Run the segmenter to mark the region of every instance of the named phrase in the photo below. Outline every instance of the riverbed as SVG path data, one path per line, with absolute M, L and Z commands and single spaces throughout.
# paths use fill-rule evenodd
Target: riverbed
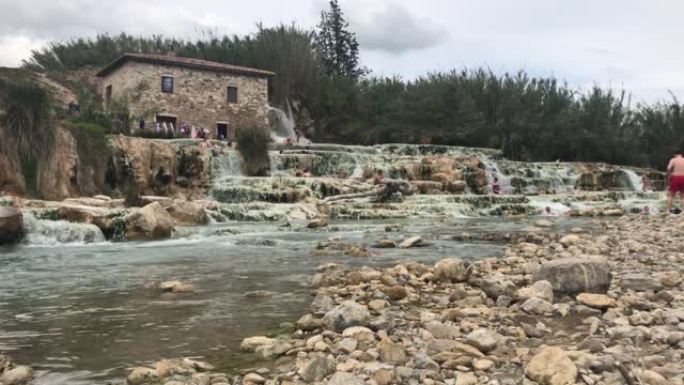
M 239 352 L 238 343 L 247 336 L 278 333 L 282 323 L 295 321 L 306 309 L 312 298 L 306 282 L 319 265 L 333 262 L 351 266 L 386 266 L 407 260 L 430 263 L 449 256 L 476 259 L 499 256 L 506 244 L 498 242 L 464 242 L 454 240 L 454 236 L 464 233 L 506 233 L 527 231 L 533 227 L 534 218 L 472 218 L 444 220 L 344 221 L 331 223 L 326 229 L 311 230 L 287 227 L 271 223 L 232 222 L 203 227 L 178 229 L 175 239 L 163 241 L 116 243 L 60 243 L 41 238 L 43 243 L 26 244 L 0 250 L 0 350 L 9 353 L 16 361 L 32 365 L 37 372 L 37 385 L 123 383 L 128 368 L 148 364 L 163 358 L 198 357 L 215 365 L 217 370 L 229 372 L 260 364 L 254 356 Z M 370 249 L 372 256 L 363 258 L 351 257 L 340 252 L 312 253 L 317 244 L 333 238 L 345 243 L 370 245 L 382 238 L 401 240 L 413 235 L 422 235 L 429 247 L 406 249 Z M 161 293 L 155 287 L 156 283 L 173 279 L 192 283 L 198 289 L 196 294 Z M 587 230 L 598 225 L 590 219 L 555 218 L 553 230 L 564 232 L 576 227 Z

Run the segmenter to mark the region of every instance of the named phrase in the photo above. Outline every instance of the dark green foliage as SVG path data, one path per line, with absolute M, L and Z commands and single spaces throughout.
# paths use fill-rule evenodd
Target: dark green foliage
M 6 130 L 3 136 L 9 141 L 4 144 L 14 146 L 13 150 L 22 158 L 30 162 L 43 160 L 50 156 L 56 141 L 55 130 L 49 129 L 51 121 L 50 116 L 51 109 L 50 98 L 47 92 L 36 84 L 27 80 L 9 81 L 11 80 L 0 79 L 0 90 L 3 95 L 2 102 L 3 115 L 2 122 Z
M 332 142 L 370 144 L 394 142 L 425 143 L 501 148 L 506 156 L 513 159 L 545 161 L 596 161 L 662 168 L 684 136 L 684 111 L 676 99 L 669 103 L 632 107 L 624 92 L 620 93 L 595 87 L 584 94 L 550 78 L 531 78 L 524 74 L 498 76 L 489 71 L 476 70 L 433 74 L 410 81 L 393 78 L 369 78 L 357 82 L 343 78 L 329 78 L 321 83 L 320 96 L 312 107 L 312 115 L 318 124 L 314 140 Z
M 363 75 L 365 71 L 359 68 L 359 45 L 353 32 L 349 31 L 349 24 L 344 18 L 343 13 L 339 5 L 337 0 L 331 0 L 329 3 L 329 11 L 321 11 L 321 20 L 318 26 L 319 31 L 316 36 L 316 41 L 322 53 L 325 72 L 329 77 L 347 77 L 356 78 L 361 75 Z
M 243 172 L 249 176 L 267 176 L 270 170 L 270 161 L 268 151 L 268 145 L 271 140 L 270 132 L 268 128 L 260 125 L 251 125 L 242 127 L 237 130 L 237 147 L 243 160 Z

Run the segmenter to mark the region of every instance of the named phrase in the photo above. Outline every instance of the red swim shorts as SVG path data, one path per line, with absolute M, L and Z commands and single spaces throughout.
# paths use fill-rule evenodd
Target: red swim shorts
M 684 175 L 674 175 L 670 177 L 669 182 L 669 192 L 674 194 L 674 193 L 678 192 L 684 194 Z

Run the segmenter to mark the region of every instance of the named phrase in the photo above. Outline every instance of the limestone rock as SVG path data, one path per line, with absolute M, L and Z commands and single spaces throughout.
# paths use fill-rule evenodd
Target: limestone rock
M 327 357 L 316 355 L 308 359 L 298 363 L 298 373 L 305 381 L 312 382 L 321 381 L 330 374 L 335 371 L 335 367 L 336 365 L 334 359 Z
M 554 298 L 553 287 L 549 281 L 541 280 L 537 281 L 532 285 L 530 287 L 518 289 L 516 293 L 518 299 L 525 300 L 531 298 L 539 298 L 549 302 L 552 302 Z
M 350 373 L 338 371 L 327 381 L 327 385 L 365 385 L 365 383 L 362 379 L 355 375 Z
M 491 298 L 495 300 L 500 296 L 508 294 L 514 291 L 516 287 L 514 283 L 507 279 L 504 275 L 500 274 L 494 274 L 496 275 L 487 276 L 481 279 L 479 283 L 479 287 Z
M 566 248 L 572 245 L 573 245 L 577 244 L 580 240 L 580 236 L 573 234 L 569 234 L 561 238 L 559 242 Z
M 383 240 L 379 240 L 374 246 L 376 248 L 394 248 L 397 246 L 395 242 L 391 240 L 387 239 L 381 239 Z
M 525 312 L 532 315 L 547 315 L 553 312 L 553 305 L 545 300 L 538 298 L 535 297 L 527 299 L 521 306 L 521 309 Z
M 400 248 L 405 248 L 420 247 L 425 245 L 424 241 L 423 241 L 422 237 L 418 236 L 412 236 L 402 241 L 398 246 Z
M 164 205 L 165 209 L 174 220 L 175 224 L 181 226 L 190 226 L 207 224 L 209 220 L 209 217 L 204 207 L 198 203 L 180 200 L 174 200 Z
M 547 347 L 531 359 L 525 370 L 526 376 L 531 380 L 536 382 L 541 385 L 570 385 L 575 384 L 578 372 L 576 366 L 564 351 L 556 347 Z
M 128 376 L 126 381 L 128 385 L 140 385 L 149 382 L 155 381 L 159 379 L 159 373 L 154 369 L 143 367 L 139 367 L 134 369 Z
M 638 273 L 636 274 L 628 274 L 623 276 L 620 280 L 620 284 L 623 290 L 642 291 L 658 291 L 662 289 L 662 283 L 657 279 L 644 274 Z
M 680 285 L 684 280 L 684 275 L 678 271 L 673 270 L 671 271 L 663 272 L 657 274 L 657 278 L 663 286 L 670 287 L 675 287 Z
M 463 282 L 467 280 L 468 276 L 468 270 L 464 262 L 455 258 L 447 258 L 449 259 L 444 259 L 436 263 L 434 267 L 434 275 L 437 280 L 456 282 Z
M 6 385 L 22 385 L 28 383 L 32 379 L 34 374 L 33 369 L 27 366 L 17 366 L 12 369 L 6 370 L 0 377 L 0 383 Z
M 577 301 L 582 304 L 594 308 L 604 310 L 608 308 L 618 306 L 614 299 L 602 294 L 582 293 L 575 297 Z
M 459 373 L 456 379 L 455 385 L 477 385 L 479 382 L 478 377 L 472 373 Z
M 611 275 L 608 263 L 605 259 L 592 257 L 593 258 L 562 258 L 543 263 L 538 274 L 536 276 L 536 280 L 545 280 L 551 283 L 555 293 L 574 295 L 585 292 L 590 293 L 606 293 L 610 284 Z
M 381 361 L 395 365 L 401 365 L 405 364 L 407 359 L 403 346 L 399 343 L 394 343 L 387 339 L 385 339 L 378 344 L 377 347 L 380 357 Z
M 271 338 L 259 336 L 252 337 L 246 338 L 241 342 L 240 347 L 242 350 L 249 351 L 255 351 L 258 347 L 266 345 L 271 345 L 276 343 L 276 340 Z
M 153 202 L 140 209 L 135 209 L 123 218 L 126 224 L 126 237 L 130 240 L 137 240 L 166 238 L 170 237 L 174 224 L 173 218 L 169 214 L 161 205 L 159 202 Z
M 496 348 L 502 337 L 494 331 L 484 328 L 480 328 L 470 333 L 467 337 L 467 342 L 477 348 L 482 352 L 486 354 Z
M 345 329 L 352 326 L 361 326 L 366 325 L 369 321 L 371 316 L 369 310 L 364 306 L 352 301 L 345 301 L 325 314 L 323 318 L 324 325 L 328 328 L 337 332 L 341 332 Z
M 13 243 L 20 240 L 23 235 L 23 217 L 22 213 L 18 208 L 10 207 L 0 206 L 0 244 L 9 243 Z

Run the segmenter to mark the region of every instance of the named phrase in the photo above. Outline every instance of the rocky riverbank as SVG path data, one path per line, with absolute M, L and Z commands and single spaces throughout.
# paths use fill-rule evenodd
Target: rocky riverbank
M 493 384 L 534 383 L 548 385 L 583 384 L 684 384 L 684 253 L 681 248 L 684 237 L 684 224 L 678 216 L 628 216 L 605 224 L 601 234 L 576 232 L 562 237 L 548 233 L 530 237 L 538 243 L 521 243 L 510 246 L 500 258 L 471 262 L 449 257 L 431 266 L 411 262 L 380 270 L 367 268 L 349 271 L 338 265 L 323 265 L 311 283 L 316 287 L 310 314 L 303 315 L 296 323 L 292 334 L 272 338 L 256 337 L 245 339 L 241 347 L 274 360 L 273 370 L 249 373 L 233 382 L 247 384 Z

